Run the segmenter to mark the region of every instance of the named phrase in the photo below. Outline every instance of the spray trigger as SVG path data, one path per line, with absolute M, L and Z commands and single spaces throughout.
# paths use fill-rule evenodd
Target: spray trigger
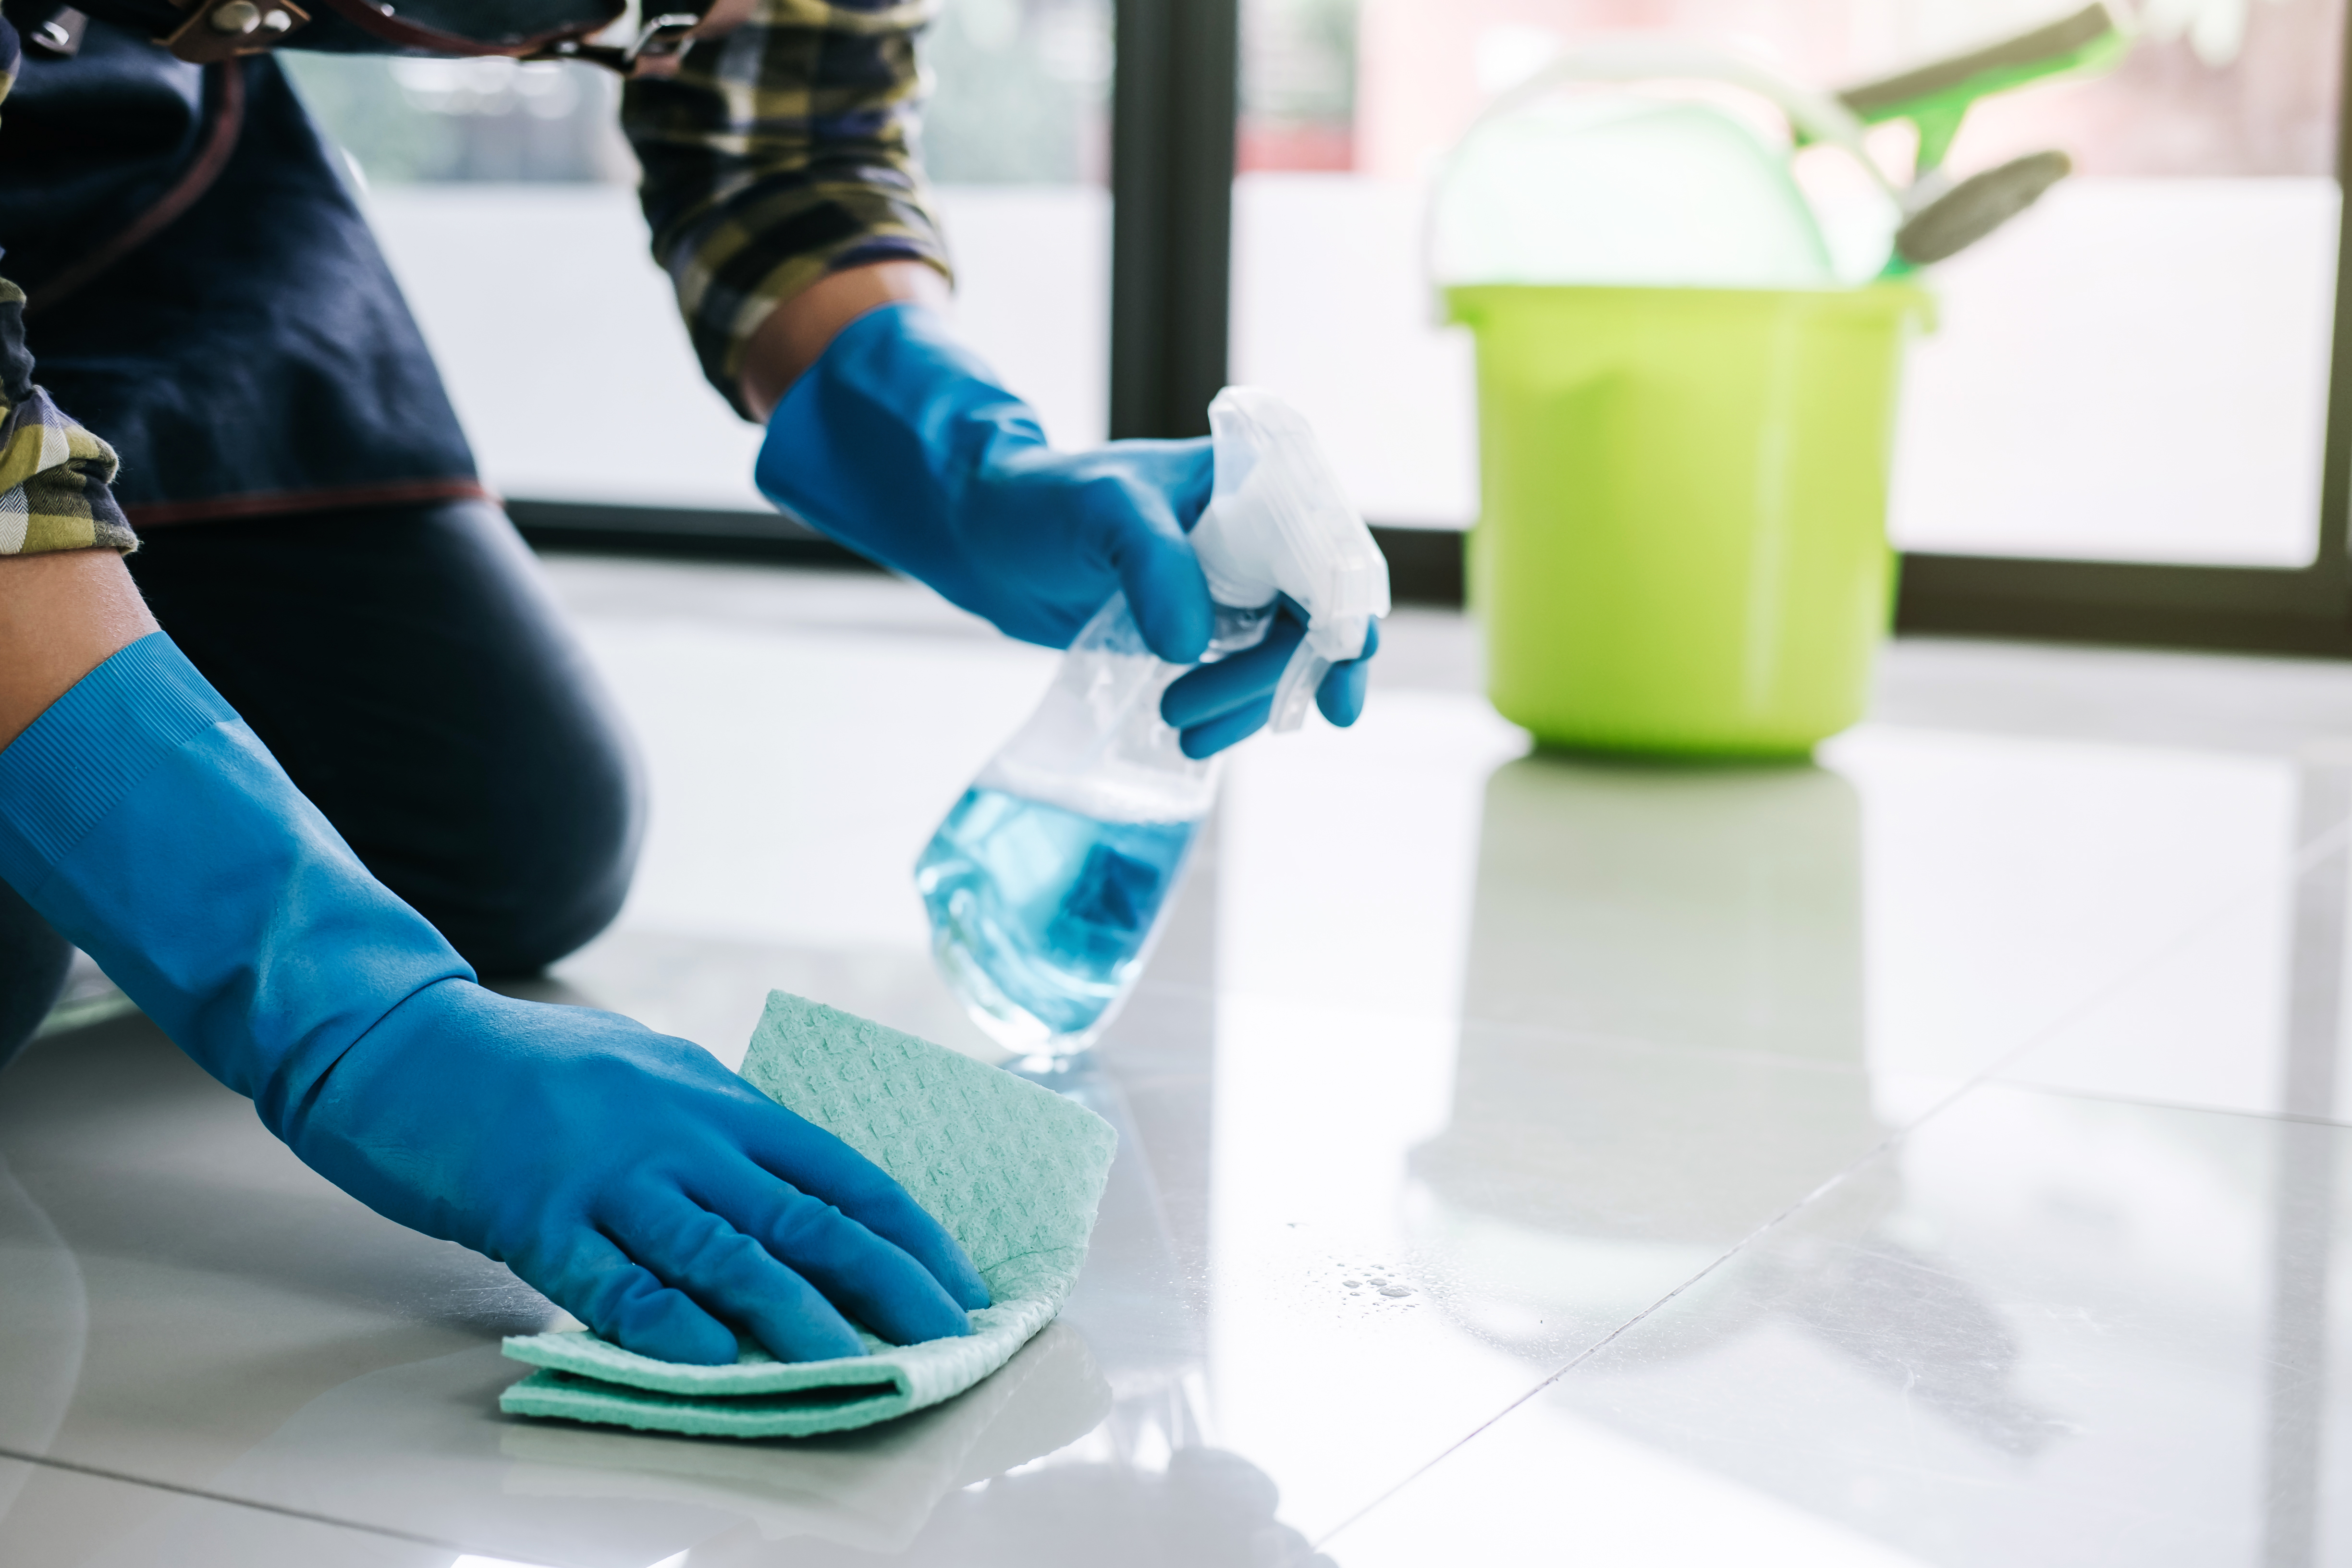
M 1215 494 L 1191 538 L 1215 601 L 1228 605 L 1262 605 L 1286 595 L 1308 628 L 1276 687 L 1268 725 L 1276 733 L 1298 730 L 1322 680 L 1336 663 L 1361 656 L 1370 622 L 1391 608 L 1386 563 L 1364 521 L 1349 503 L 1307 421 L 1277 395 L 1262 389 L 1232 385 L 1220 394 L 1209 409 L 1215 450 Z
M 1299 730 L 1324 679 L 1333 667 L 1332 663 L 1304 640 L 1292 653 L 1274 696 L 1268 728 L 1275 733 L 1287 733 Z

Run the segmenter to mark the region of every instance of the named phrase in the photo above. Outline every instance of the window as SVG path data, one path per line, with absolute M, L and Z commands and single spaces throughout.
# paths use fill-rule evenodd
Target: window
M 1118 27 L 1134 32 L 1113 136 L 1113 0 L 949 0 L 924 48 L 936 79 L 926 148 L 961 271 L 963 328 L 1068 447 L 1124 432 L 1181 434 L 1223 378 L 1276 385 L 1307 409 L 1367 516 L 1441 567 L 1478 510 L 1471 344 L 1439 323 L 1421 263 L 1423 215 L 1435 163 L 1491 98 L 1601 33 L 1667 30 L 1745 47 L 1803 81 L 1846 86 L 2073 14 L 2084 0 L 1116 0 Z M 1900 621 L 1906 627 L 2351 652 L 2341 517 L 2352 497 L 2352 405 L 2330 423 L 2341 203 L 2336 174 L 2345 0 L 2143 0 L 2140 38 L 2116 69 L 2032 86 L 1977 107 L 1950 156 L 1962 174 L 2042 147 L 2069 152 L 2077 172 L 2006 230 L 1933 270 L 1944 321 L 1912 354 L 1890 527 L 1906 554 Z M 627 153 L 611 131 L 615 84 L 571 68 L 294 57 L 289 65 L 372 186 L 380 230 L 444 363 L 490 479 L 512 498 L 762 513 L 747 472 L 758 437 L 699 383 L 635 213 Z M 646 439 L 623 449 L 594 437 L 620 387 Z M 1907 126 L 1885 126 L 1870 143 L 1888 168 L 1906 168 Z M 1226 205 L 1224 132 L 1232 124 L 1235 175 Z M 1239 115 L 1232 110 L 1234 24 L 1240 39 Z M 1111 184 L 1122 237 L 1113 286 Z
M 2335 173 L 2342 0 L 2148 0 L 2135 48 L 2112 72 L 2030 86 L 1976 108 L 1952 151 L 1948 167 L 1964 174 L 2044 147 L 2066 150 L 2077 172 L 2006 230 L 1932 271 L 1944 321 L 1911 362 L 1891 529 L 1907 552 L 2296 569 L 2319 551 L 2340 203 Z M 2047 24 L 2082 7 L 2063 0 L 1244 0 L 1244 108 L 1235 200 L 1234 374 L 1290 390 L 1314 415 L 1366 513 L 1383 522 L 1461 528 L 1476 516 L 1475 429 L 1468 345 L 1435 324 L 1419 259 L 1422 215 L 1436 163 L 1490 99 L 1592 37 L 1623 31 L 1671 31 L 1749 50 L 1797 79 L 1833 89 Z M 1890 169 L 1907 168 L 1908 126 L 1874 132 L 1873 150 Z
M 739 419 L 703 379 L 688 347 L 667 279 L 652 261 L 634 188 L 638 172 L 616 125 L 619 81 L 588 65 L 311 55 L 289 50 L 280 56 L 324 130 L 344 149 L 379 236 L 434 349 L 489 484 L 511 500 L 769 513 L 750 482 L 760 431 Z M 1098 442 L 1106 428 L 1108 288 L 1109 0 L 950 0 L 922 47 L 936 86 L 927 113 L 927 156 L 960 275 L 959 310 L 965 334 L 1037 408 L 1060 444 Z M 632 440 L 607 438 L 625 402 Z

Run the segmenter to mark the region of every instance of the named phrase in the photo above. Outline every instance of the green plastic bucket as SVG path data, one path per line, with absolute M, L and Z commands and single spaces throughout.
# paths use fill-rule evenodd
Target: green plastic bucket
M 1468 547 L 1471 605 L 1484 625 L 1491 701 L 1545 746 L 1698 757 L 1793 757 L 1856 721 L 1865 709 L 1875 650 L 1890 622 L 1895 563 L 1884 527 L 1897 395 L 1906 340 L 1932 322 L 1932 296 L 1912 284 L 1882 283 L 1851 289 L 1778 290 L 1474 285 L 1446 289 L 1450 316 L 1475 332 L 1484 510 Z

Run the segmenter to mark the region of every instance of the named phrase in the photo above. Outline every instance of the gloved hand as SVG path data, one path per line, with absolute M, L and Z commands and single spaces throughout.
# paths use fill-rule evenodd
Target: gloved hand
M 1034 414 L 925 307 L 901 303 L 875 310 L 845 328 L 775 408 L 754 469 L 759 489 L 772 501 L 843 544 L 920 581 L 1019 639 L 1063 648 L 1113 593 L 1123 591 L 1148 647 L 1169 662 L 1194 664 L 1207 648 L 1214 615 L 1202 572 L 1184 538 L 1207 507 L 1215 477 L 1209 441 L 1119 441 L 1083 455 L 1053 452 Z M 1261 647 L 1180 679 L 1162 702 L 1167 721 L 1183 730 L 1186 753 L 1202 758 L 1244 739 L 1265 722 L 1284 664 L 1304 632 L 1304 619 L 1292 605 Z M 1335 724 L 1350 724 L 1360 711 L 1376 628 L 1360 658 L 1335 668 L 1317 693 L 1319 707 Z
M 1244 740 L 1269 721 L 1275 693 L 1292 655 L 1306 636 L 1307 616 L 1287 595 L 1281 597 L 1276 616 L 1260 644 L 1179 677 L 1161 696 L 1163 721 L 1180 731 L 1180 747 L 1187 756 L 1202 759 Z M 1363 649 L 1359 658 L 1332 666 L 1317 689 L 1317 706 L 1330 722 L 1342 728 L 1354 724 L 1363 710 L 1371 659 L 1379 648 L 1379 621 L 1368 624 Z
M 1146 644 L 1161 658 L 1188 665 L 1200 659 L 1213 633 L 1213 610 L 1203 574 L 1184 537 L 1209 501 L 1214 473 L 1208 441 L 1122 441 L 1081 455 L 1052 451 L 1032 410 L 997 383 L 988 366 L 953 339 L 939 315 L 916 304 L 875 309 L 845 328 L 776 406 L 754 468 L 766 497 L 841 543 L 924 583 L 1018 639 L 1062 648 L 1114 594 L 1124 591 Z
M 158 632 L 121 650 L 63 696 L 0 754 L 0 878 L 100 964 L 201 1067 L 255 1102 L 259 1117 L 310 1165 L 389 1218 L 495 1257 L 609 1340 L 659 1359 L 704 1363 L 732 1361 L 738 1326 L 785 1360 L 857 1353 L 858 1343 L 837 1307 L 898 1343 L 962 1333 L 988 1293 L 957 1244 L 886 1175 L 839 1141 L 774 1104 L 696 1047 L 605 1013 L 513 1001 L 486 992 L 436 931 L 376 881 L 169 639 Z
M 844 1311 L 887 1341 L 903 1344 L 969 1332 L 964 1308 L 986 1306 L 989 1295 L 960 1247 L 890 1178 L 838 1139 L 774 1103 L 698 1047 L 605 1012 L 519 1002 L 456 979 L 431 985 L 398 1005 L 337 1062 L 310 1101 L 294 1109 L 283 1135 L 305 1162 L 381 1214 L 498 1258 L 610 1340 L 667 1361 L 732 1363 L 737 1324 L 783 1361 L 863 1354 Z

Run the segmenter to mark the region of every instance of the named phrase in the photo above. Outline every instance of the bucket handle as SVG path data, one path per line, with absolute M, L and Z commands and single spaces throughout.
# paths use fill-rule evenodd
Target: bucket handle
M 1422 238 L 1423 271 L 1436 323 L 1444 324 L 1444 309 L 1436 278 L 1437 212 L 1464 148 L 1480 129 L 1567 84 L 1582 81 L 1626 82 L 1676 78 L 1722 81 L 1750 91 L 1776 105 L 1801 138 L 1841 148 L 1858 163 L 1900 208 L 1904 194 L 1867 153 L 1863 121 L 1832 96 L 1800 86 L 1745 55 L 1718 47 L 1656 34 L 1626 34 L 1598 38 L 1553 61 L 1524 81 L 1497 96 L 1467 128 L 1444 159 L 1424 206 Z

